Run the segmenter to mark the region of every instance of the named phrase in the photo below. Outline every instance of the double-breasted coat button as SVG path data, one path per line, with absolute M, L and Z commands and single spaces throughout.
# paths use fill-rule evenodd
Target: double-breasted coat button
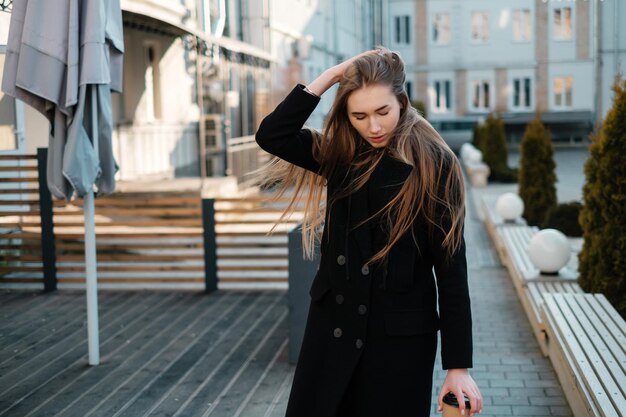
M 338 304 L 342 304 L 344 301 L 344 296 L 341 294 L 337 294 L 335 298 L 336 298 L 336 303 Z
M 361 315 L 365 315 L 367 311 L 367 307 L 364 305 L 359 305 L 358 308 L 358 313 Z
M 346 259 L 344 255 L 339 255 L 337 258 L 337 263 L 340 265 L 345 265 L 346 261 Z
M 361 339 L 357 339 L 355 343 L 355 345 L 357 349 L 361 349 L 363 346 L 363 341 Z
M 368 275 L 370 271 L 369 272 L 369 268 L 367 264 L 365 266 L 364 264 L 361 270 L 362 274 L 364 275 Z
M 334 337 L 339 338 L 342 336 L 342 329 L 340 328 L 335 328 L 333 333 L 334 335 Z

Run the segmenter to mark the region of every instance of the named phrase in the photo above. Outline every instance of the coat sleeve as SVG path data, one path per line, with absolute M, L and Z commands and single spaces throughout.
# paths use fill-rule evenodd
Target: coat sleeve
M 319 163 L 313 157 L 313 139 L 311 131 L 302 127 L 321 99 L 309 93 L 304 90 L 304 85 L 298 84 L 281 103 L 277 106 L 275 110 L 265 117 L 261 123 L 255 137 L 257 143 L 265 151 L 302 168 L 318 173 L 320 169 Z
M 445 236 L 442 230 L 435 228 L 434 232 L 431 251 L 433 256 L 433 262 L 437 283 L 441 338 L 441 350 L 442 366 L 444 370 L 454 368 L 471 368 L 473 352 L 471 307 L 469 295 L 465 240 L 462 236 L 461 244 L 451 257 L 446 258 L 446 248 L 442 247 L 442 243 Z M 444 229 L 449 230 L 451 223 L 449 218 L 439 212 L 437 218 L 442 219 Z M 444 183 L 448 171 L 444 170 L 442 181 Z

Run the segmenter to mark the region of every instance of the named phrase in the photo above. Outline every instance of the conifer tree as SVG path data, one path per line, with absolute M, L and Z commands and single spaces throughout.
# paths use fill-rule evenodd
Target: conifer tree
M 520 147 L 520 158 L 518 178 L 519 188 L 519 194 L 524 203 L 524 211 L 523 216 L 530 225 L 541 226 L 544 222 L 547 213 L 556 205 L 557 201 L 555 182 L 556 182 L 555 165 L 553 157 L 553 149 L 550 134 L 538 116 L 527 125 Z
M 586 182 L 583 188 L 583 207 L 580 217 L 584 241 L 582 250 L 579 254 L 579 283 L 585 292 L 600 292 L 605 295 L 622 316 L 626 318 L 626 102 L 626 81 L 620 80 L 614 86 L 614 104 L 605 119 L 602 127 L 592 140 L 590 147 L 590 155 L 585 165 Z
M 483 152 L 483 161 L 490 167 L 489 181 L 513 182 L 517 181 L 517 171 L 508 167 L 508 152 L 506 138 L 506 134 L 503 121 L 498 115 L 490 114 L 483 125 L 477 126 L 474 131 L 478 148 Z

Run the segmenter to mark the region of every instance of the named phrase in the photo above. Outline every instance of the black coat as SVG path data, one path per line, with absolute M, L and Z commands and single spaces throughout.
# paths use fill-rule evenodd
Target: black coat
M 366 185 L 348 197 L 338 200 L 326 214 L 326 227 L 322 236 L 320 265 L 310 290 L 311 302 L 307 324 L 287 410 L 287 416 L 300 417 L 306 416 L 327 417 L 336 416 L 340 409 L 355 416 L 428 416 L 431 402 L 433 367 L 437 342 L 436 331 L 441 330 L 442 368 L 472 368 L 472 326 L 464 241 L 451 259 L 446 263 L 441 241 L 444 235 L 440 232 L 429 238 L 423 218 L 416 220 L 413 229 L 420 250 L 416 247 L 410 232 L 406 234 L 391 248 L 386 268 L 376 264 L 366 267 L 365 262 L 383 245 L 387 236 L 377 222 L 370 222 L 346 234 L 347 224 L 356 225 L 386 204 L 399 190 L 406 178 L 415 172 L 410 165 L 386 155 L 374 171 Z M 302 127 L 318 103 L 318 98 L 304 91 L 300 84 L 262 122 L 256 135 L 257 142 L 264 150 L 296 165 L 317 173 L 320 168 L 312 154 L 312 134 Z M 334 195 L 340 185 L 333 179 L 328 179 L 328 196 Z

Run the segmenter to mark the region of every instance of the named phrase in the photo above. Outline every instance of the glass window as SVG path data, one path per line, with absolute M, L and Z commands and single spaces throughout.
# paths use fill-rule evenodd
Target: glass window
M 436 13 L 433 18 L 433 24 L 432 39 L 434 43 L 439 44 L 448 44 L 450 39 L 450 19 L 448 13 Z
M 394 38 L 396 44 L 410 44 L 410 16 L 406 15 L 402 16 L 394 16 Z
M 401 26 L 400 17 L 398 16 L 396 16 L 394 20 L 395 20 L 395 41 L 396 43 L 400 43 L 401 35 Z
M 529 78 L 525 78 L 524 81 L 524 106 L 528 108 L 532 107 L 531 106 L 531 79 Z
M 565 106 L 568 107 L 572 107 L 573 103 L 572 91 L 573 89 L 573 78 L 572 76 L 569 76 L 565 77 Z
M 0 91 L 0 151 L 13 150 L 17 149 L 17 143 L 15 131 L 16 125 L 15 102 L 14 98 Z M 5 55 L 0 52 L 0 68 L 4 68 Z
M 405 87 L 409 101 L 411 101 L 413 100 L 412 95 L 412 82 L 410 81 L 406 81 L 405 86 Z
M 554 38 L 560 40 L 570 40 L 572 37 L 572 7 L 559 7 L 554 9 L 553 14 L 553 28 Z
M 513 14 L 513 36 L 515 41 L 527 41 L 531 40 L 531 32 L 530 10 L 523 9 L 521 10 L 515 10 Z
M 523 108 L 526 109 L 530 108 L 531 104 L 531 100 L 530 96 L 531 92 L 531 79 L 527 77 L 523 78 L 517 78 L 513 80 L 513 100 L 512 107 L 515 109 L 519 109 Z
M 490 80 L 472 80 L 472 106 L 474 110 L 490 110 Z
M 478 43 L 485 43 L 489 41 L 489 27 L 488 12 L 472 12 L 472 29 L 471 38 L 473 42 Z
M 558 76 L 560 77 L 555 77 L 553 85 L 554 93 L 554 103 L 555 107 L 573 107 L 573 76 Z
M 559 106 L 558 107 L 562 106 L 563 88 L 563 80 L 561 77 L 557 77 L 554 81 L 555 106 Z
M 433 100 L 431 106 L 434 112 L 446 112 L 451 110 L 451 82 L 448 80 L 439 80 L 433 82 L 433 91 L 434 89 Z

